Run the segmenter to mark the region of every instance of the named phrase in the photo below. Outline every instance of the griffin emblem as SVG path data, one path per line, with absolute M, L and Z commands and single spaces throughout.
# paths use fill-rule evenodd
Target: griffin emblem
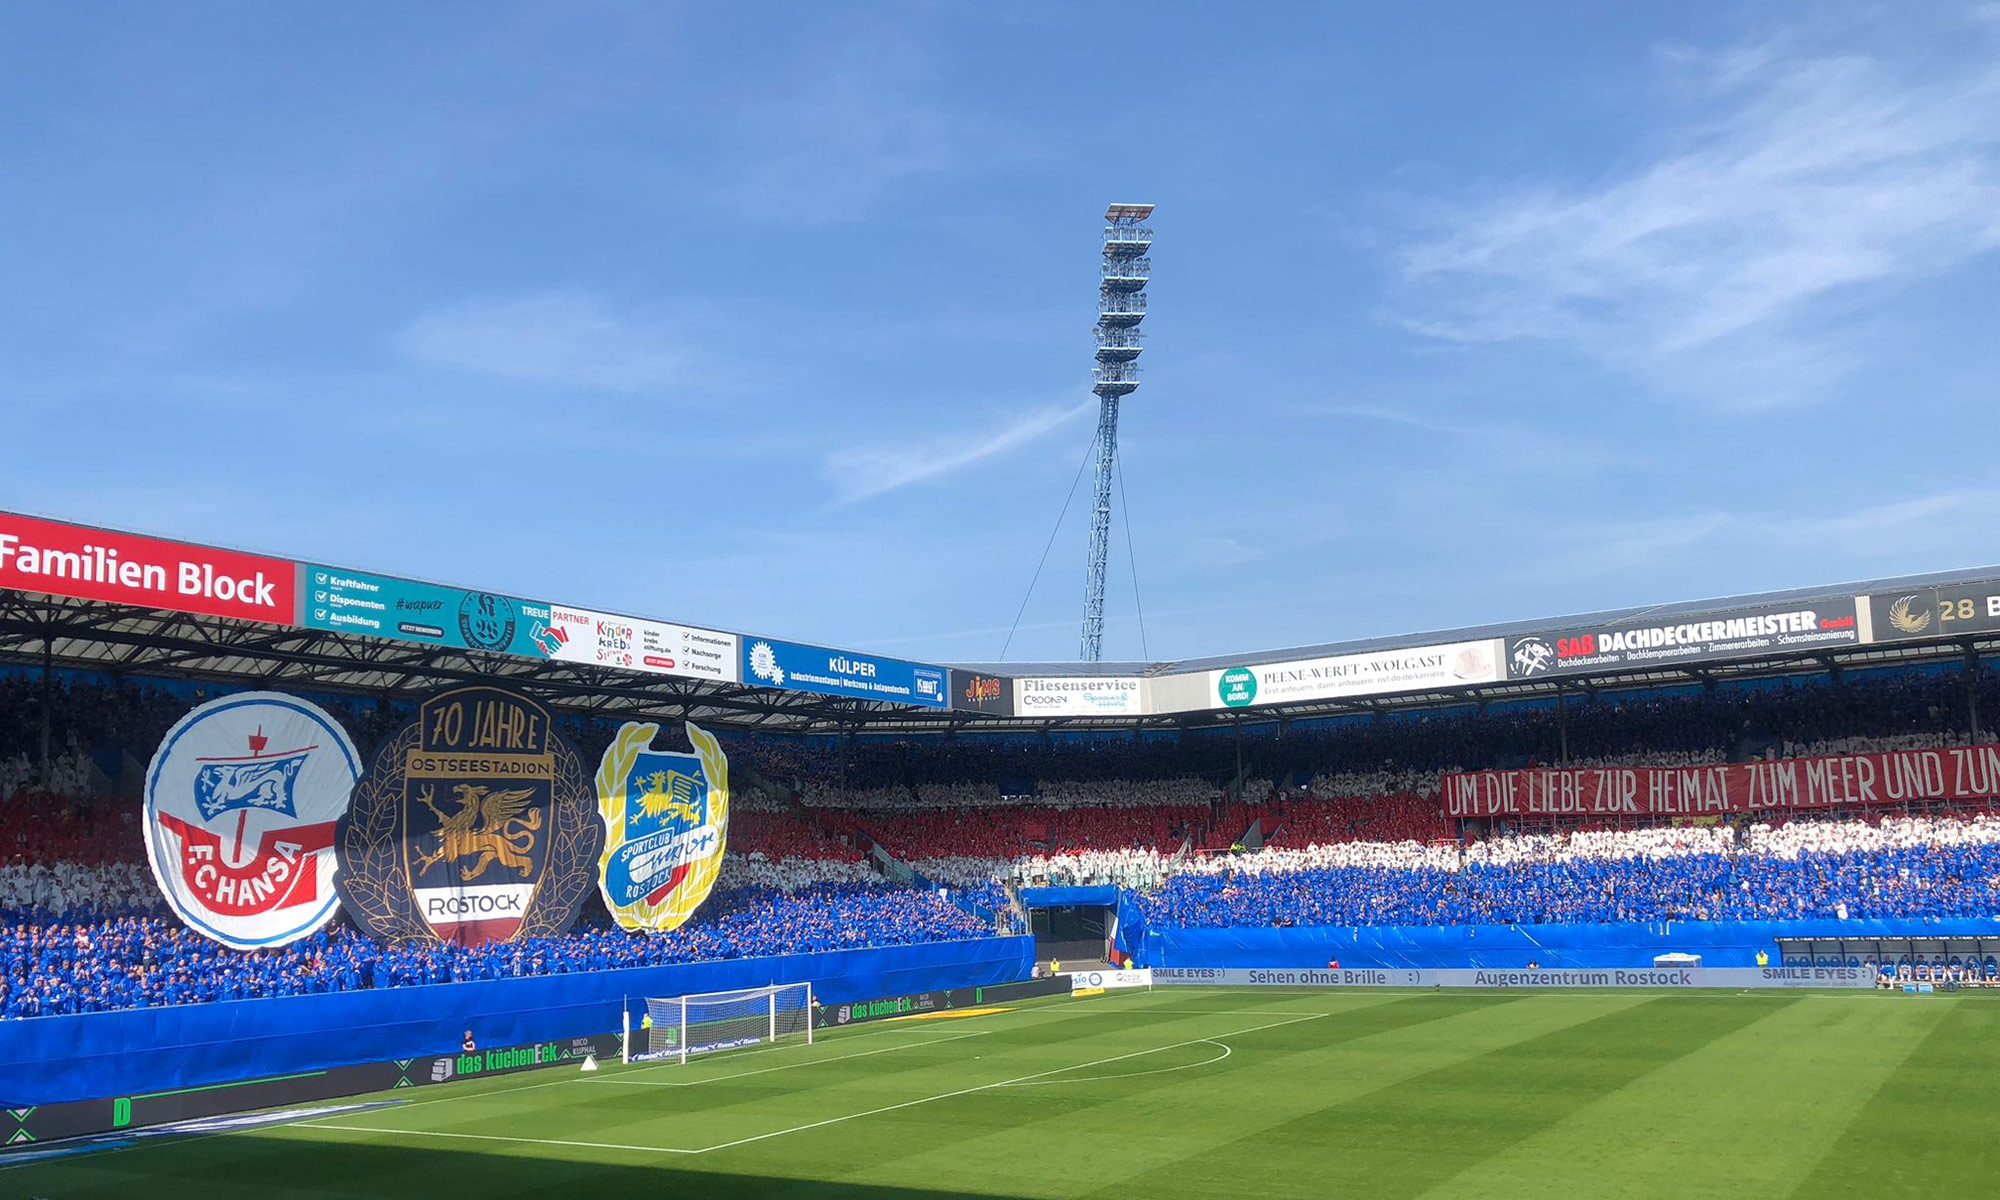
M 644 777 L 645 789 L 635 802 L 645 815 L 656 820 L 666 816 L 693 824 L 701 821 L 700 809 L 694 798 L 695 789 L 702 781 L 696 776 L 676 771 L 655 771 Z
M 446 859 L 457 865 L 462 881 L 474 880 L 494 864 L 513 869 L 524 879 L 533 870 L 529 853 L 541 824 L 541 810 L 528 808 L 533 789 L 491 790 L 483 785 L 460 783 L 452 787 L 457 796 L 458 809 L 449 815 L 436 805 L 432 788 L 425 786 L 417 797 L 440 821 L 435 852 L 420 856 L 418 870 L 426 870 Z M 470 866 L 462 864 L 467 859 L 473 860 Z

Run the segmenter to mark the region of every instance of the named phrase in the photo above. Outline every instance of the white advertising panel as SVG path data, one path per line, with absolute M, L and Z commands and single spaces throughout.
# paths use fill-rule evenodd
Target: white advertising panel
M 734 682 L 740 679 L 738 638 L 734 634 L 551 605 L 549 656 L 560 661 L 587 663 L 643 672 Z
M 1430 690 L 1494 682 L 1503 679 L 1499 639 L 1481 640 L 1231 668 L 1208 672 L 1210 707 L 1230 708 Z
M 1108 969 L 1075 972 L 1070 975 L 1072 991 L 1134 988 L 1152 988 L 1153 976 L 1151 969 Z
M 1141 682 L 1137 677 L 1080 677 L 1016 678 L 1016 716 L 1137 716 L 1143 712 Z
M 1874 973 L 1864 967 L 1798 966 L 1713 968 L 1673 967 L 1530 969 L 1465 968 L 1455 969 L 1360 968 L 1356 969 L 1242 968 L 1155 968 L 1151 973 L 1156 984 L 1284 987 L 1675 988 L 1852 988 L 1875 986 Z

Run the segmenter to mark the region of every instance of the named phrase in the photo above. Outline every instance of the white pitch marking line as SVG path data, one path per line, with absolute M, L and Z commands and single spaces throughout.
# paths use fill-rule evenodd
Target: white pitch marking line
M 483 1098 L 559 1086 L 588 1084 L 603 1080 L 603 1075 L 594 1080 L 559 1068 L 547 1068 L 562 1072 L 563 1078 L 525 1082 L 511 1087 L 496 1087 L 481 1091 L 466 1093 L 451 1091 L 433 1098 L 403 1101 L 396 1106 L 399 1112 L 418 1107 L 451 1102 L 474 1097 Z M 842 1029 L 838 1040 L 849 1040 L 893 1032 L 903 1029 L 917 1029 L 916 1025 L 902 1025 L 895 1021 L 888 1021 L 880 1028 L 850 1032 Z M 618 1074 L 635 1073 L 679 1066 L 679 1063 L 663 1063 L 643 1064 L 607 1064 L 604 1069 Z M 799 1065 L 807 1065 L 820 1059 L 809 1059 Z M 618 1082 L 638 1082 L 619 1079 Z M 778 1046 L 774 1049 L 784 1049 L 789 1047 Z
M 663 1081 L 620 1078 L 616 1076 L 600 1076 L 594 1083 L 640 1086 L 684 1088 L 733 1079 L 918 1048 L 989 1035 L 997 1030 L 982 1030 L 975 1032 L 890 1046 L 831 1057 L 809 1059 L 798 1062 L 688 1081 Z
M 695 1153 L 706 1153 L 740 1146 L 938 1101 L 1023 1083 L 1063 1072 L 1104 1065 L 1147 1054 L 1212 1040 L 1208 1038 L 1195 1038 L 1180 1042 L 1053 1069 L 1011 1079 L 886 1106 L 705 1147 Z M 1323 1017 L 1328 1014 L 1310 1014 L 1215 1036 L 1219 1038 L 1242 1036 L 1259 1031 Z
M 1129 1015 L 1243 1015 L 1276 1016 L 1296 1015 L 1303 1016 L 1323 1016 L 1328 1014 L 1318 1013 L 1297 1013 L 1279 1009 L 1253 1009 L 1249 1010 L 1227 1009 L 1203 1010 L 1181 1009 L 1161 1009 L 1138 1007 L 1133 1009 Z
M 466 1133 L 328 1124 L 312 1122 L 295 1122 L 293 1127 L 331 1130 L 335 1131 L 497 1142 L 594 1149 L 603 1149 L 668 1154 L 697 1154 L 705 1151 L 667 1147 Z
M 1011 1086 L 1026 1087 L 1119 1080 L 1169 1073 L 1213 1065 L 1229 1058 L 1233 1052 L 1227 1044 L 1213 1039 L 1202 1039 L 1198 1044 L 1210 1044 L 1224 1051 L 1221 1055 L 1196 1063 L 1181 1064 L 1144 1071 L 1093 1076 L 1087 1076 L 1071 1079 L 1050 1079 L 1019 1083 Z

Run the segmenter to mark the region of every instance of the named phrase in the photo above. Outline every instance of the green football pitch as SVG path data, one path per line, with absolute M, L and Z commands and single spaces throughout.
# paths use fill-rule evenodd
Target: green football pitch
M 27 1165 L 0 1165 L 0 1197 L 124 1200 L 380 1197 L 458 1200 L 786 1196 L 894 1200 L 934 1197 L 1876 1196 L 1990 1194 L 2000 1176 L 2000 996 L 1800 993 L 1284 991 L 1165 988 L 1029 1004 L 952 1019 L 904 1019 L 825 1032 L 817 1042 L 722 1053 L 690 1063 L 547 1070 L 369 1098 L 395 1103 L 259 1129 L 159 1139 Z

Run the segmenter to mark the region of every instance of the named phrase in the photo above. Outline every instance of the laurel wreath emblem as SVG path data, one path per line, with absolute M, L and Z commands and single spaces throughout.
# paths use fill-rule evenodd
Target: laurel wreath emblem
M 714 853 L 690 864 L 687 874 L 668 896 L 656 903 L 616 904 L 603 885 L 610 857 L 625 840 L 626 785 L 638 755 L 650 747 L 660 727 L 649 723 L 626 723 L 607 748 L 596 773 L 597 806 L 604 834 L 603 849 L 596 863 L 599 888 L 607 909 L 622 928 L 632 931 L 669 932 L 683 925 L 707 898 L 720 871 L 727 832 L 728 804 L 728 760 L 715 737 L 691 723 L 685 725 L 689 741 L 701 762 L 708 785 L 709 821 L 723 830 L 723 840 Z
M 418 912 L 402 847 L 409 834 L 405 808 L 405 762 L 420 745 L 421 716 L 408 721 L 378 747 L 335 834 L 339 865 L 335 881 L 344 906 L 360 929 L 381 943 L 438 942 L 439 937 Z M 549 749 L 553 757 L 552 820 L 543 868 L 516 938 L 560 935 L 572 925 L 592 885 L 603 836 L 591 790 L 579 756 L 549 725 Z M 546 723 L 552 715 L 538 703 L 517 694 L 488 688 L 456 690 L 492 692 L 540 712 Z

